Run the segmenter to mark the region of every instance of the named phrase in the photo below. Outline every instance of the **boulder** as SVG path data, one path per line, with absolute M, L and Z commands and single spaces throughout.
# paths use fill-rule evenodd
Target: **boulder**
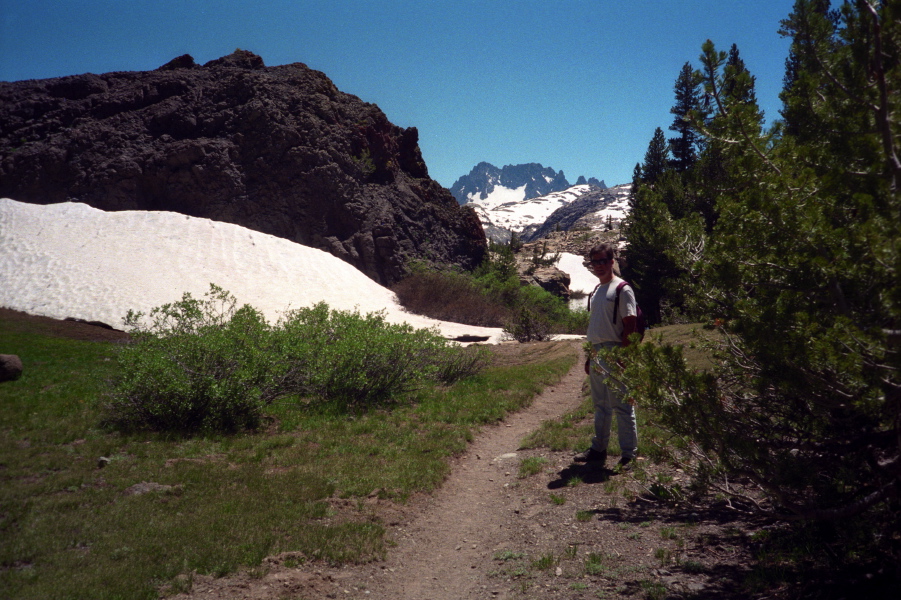
M 0 354 L 0 382 L 16 380 L 21 376 L 23 369 L 23 365 L 21 360 L 18 355 Z
M 536 285 L 557 296 L 567 301 L 570 299 L 570 293 L 569 286 L 571 282 L 570 276 L 556 267 L 550 266 L 546 266 L 537 268 L 529 274 L 521 274 L 520 279 L 523 284 Z

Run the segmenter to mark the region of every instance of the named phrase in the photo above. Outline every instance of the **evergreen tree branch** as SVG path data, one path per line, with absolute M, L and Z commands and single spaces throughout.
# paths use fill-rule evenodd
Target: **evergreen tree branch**
M 709 39 L 704 45 L 704 53 L 701 58 L 707 72 L 707 80 L 713 97 L 721 114 L 726 118 L 730 118 L 730 112 L 723 101 L 717 82 L 717 72 L 722 61 L 722 56 L 718 60 L 713 57 L 714 49 L 712 42 Z M 778 174 L 782 174 L 781 169 L 771 161 L 769 157 L 763 152 L 751 138 L 746 129 L 742 119 L 737 120 L 739 132 L 744 140 L 758 156 L 766 164 Z
M 858 0 L 858 4 L 869 13 L 872 19 L 874 42 L 873 71 L 879 94 L 879 106 L 872 106 L 877 116 L 876 123 L 880 133 L 883 147 L 892 176 L 891 190 L 897 191 L 901 172 L 901 161 L 896 150 L 891 128 L 891 118 L 888 97 L 888 89 L 885 72 L 882 33 L 882 28 L 877 9 L 867 0 Z

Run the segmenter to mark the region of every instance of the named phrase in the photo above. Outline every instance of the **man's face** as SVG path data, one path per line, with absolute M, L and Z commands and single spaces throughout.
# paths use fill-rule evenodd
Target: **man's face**
M 612 257 L 604 253 L 597 253 L 592 255 L 591 255 L 588 267 L 591 272 L 603 283 L 607 282 L 612 278 L 613 270 L 613 261 Z

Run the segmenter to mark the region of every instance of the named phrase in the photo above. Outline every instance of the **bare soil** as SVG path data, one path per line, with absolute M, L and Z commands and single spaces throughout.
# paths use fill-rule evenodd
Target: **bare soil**
M 23 332 L 33 332 L 58 337 L 63 337 L 88 341 L 96 341 L 113 342 L 127 340 L 130 336 L 126 332 L 114 329 L 107 325 L 73 320 L 75 319 L 62 320 L 28 314 L 6 308 L 0 307 L 0 320 L 18 328 Z

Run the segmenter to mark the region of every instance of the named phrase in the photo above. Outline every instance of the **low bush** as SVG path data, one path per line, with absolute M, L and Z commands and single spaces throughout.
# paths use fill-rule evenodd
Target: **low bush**
M 307 368 L 307 376 L 302 388 L 307 394 L 345 407 L 374 405 L 419 388 L 426 381 L 449 383 L 479 371 L 487 362 L 487 350 L 480 348 L 467 351 L 451 345 L 434 330 L 416 329 L 409 325 L 387 323 L 381 313 L 361 314 L 332 310 L 322 303 L 313 307 L 289 312 L 277 330 L 278 336 L 286 336 L 285 344 L 289 345 L 294 340 L 304 340 L 309 355 L 303 363 Z
M 125 324 L 134 327 L 131 343 L 121 346 L 117 356 L 119 372 L 105 403 L 105 424 L 121 430 L 146 429 L 158 431 L 231 431 L 258 427 L 263 406 L 284 391 L 279 385 L 285 366 L 274 362 L 264 349 L 271 331 L 260 312 L 246 305 L 236 310 L 234 298 L 222 289 L 213 286 L 202 301 L 186 293 L 180 301 L 155 308 L 150 312 L 150 326 L 142 325 L 144 314 L 129 312 Z
M 540 313 L 527 307 L 521 307 L 515 311 L 513 317 L 504 324 L 503 331 L 515 340 L 520 342 L 539 341 L 546 341 L 552 337 L 550 321 Z
M 503 327 L 506 333 L 518 341 L 536 341 L 549 339 L 555 334 L 583 334 L 587 331 L 588 312 L 570 310 L 562 299 L 537 286 L 522 285 L 517 274 L 515 259 L 509 246 L 493 246 L 490 255 L 472 274 L 450 271 L 429 270 L 423 267 L 414 268 L 413 273 L 392 288 L 402 306 L 411 312 L 438 319 L 478 326 Z
M 470 276 L 459 273 L 418 270 L 392 287 L 392 291 L 396 294 L 401 305 L 410 312 L 427 316 L 431 318 L 477 326 L 500 327 L 508 317 L 508 309 L 488 296 L 483 288 Z
M 331 310 L 325 303 L 287 313 L 275 326 L 268 324 L 260 312 L 247 305 L 236 309 L 235 297 L 213 284 L 203 300 L 184 294 L 181 301 L 152 309 L 145 327 L 142 313 L 129 313 L 126 324 L 135 327 L 132 343 L 123 346 L 118 353 L 119 374 L 107 396 L 104 408 L 106 425 L 122 430 L 230 432 L 259 427 L 264 407 L 279 397 L 297 396 L 305 402 L 325 402 L 343 409 L 369 407 L 409 392 L 428 382 L 450 383 L 479 371 L 487 362 L 486 349 L 465 350 L 451 344 L 432 330 L 415 330 L 411 326 L 386 323 L 383 315 Z

